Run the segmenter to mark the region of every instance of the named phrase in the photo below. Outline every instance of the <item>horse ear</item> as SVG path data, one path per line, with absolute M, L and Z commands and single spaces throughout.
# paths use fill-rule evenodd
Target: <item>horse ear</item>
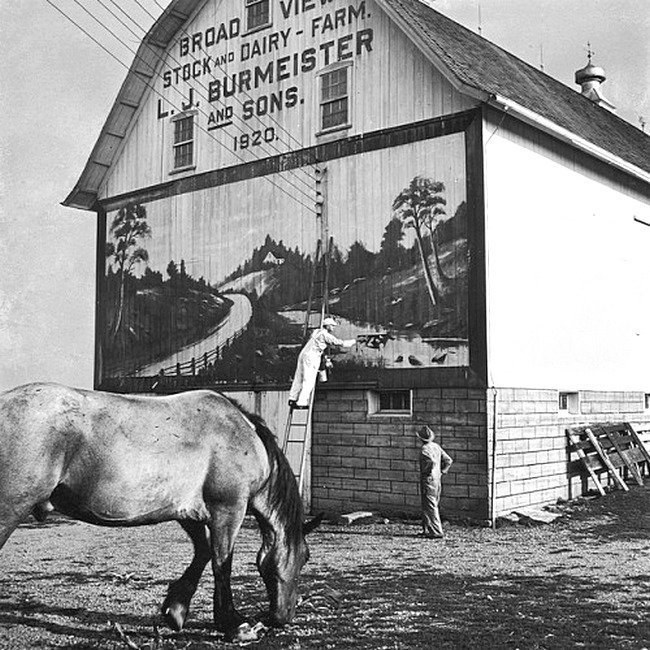
M 310 533 L 320 525 L 325 514 L 321 512 L 315 517 L 310 521 L 305 523 L 303 527 L 303 535 L 307 535 Z

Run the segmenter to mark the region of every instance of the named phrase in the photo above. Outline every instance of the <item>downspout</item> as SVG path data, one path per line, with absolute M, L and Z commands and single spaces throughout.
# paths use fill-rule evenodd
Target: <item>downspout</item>
M 493 407 L 492 430 L 492 442 L 491 465 L 491 483 L 490 506 L 491 528 L 496 529 L 496 465 L 497 419 L 497 409 L 498 399 L 497 401 L 498 392 L 496 388 L 492 386 L 493 396 Z
M 95 319 L 94 328 L 95 332 L 94 353 L 93 386 L 95 390 L 100 388 L 102 382 L 104 370 L 103 366 L 104 362 L 102 342 L 105 329 L 104 309 L 106 297 L 104 289 L 105 285 L 106 261 L 105 251 L 106 241 L 107 214 L 103 207 L 97 202 L 94 208 L 96 213 L 97 223 L 96 231 L 95 290 Z

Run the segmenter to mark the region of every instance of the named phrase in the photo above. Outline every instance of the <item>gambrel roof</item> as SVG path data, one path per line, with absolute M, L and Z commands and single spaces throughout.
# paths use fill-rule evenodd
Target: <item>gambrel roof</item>
M 650 184 L 650 136 L 565 85 L 417 0 L 376 0 L 377 4 L 386 12 L 432 63 L 458 90 L 502 111 L 509 111 L 518 118 L 559 138 L 645 181 Z M 156 74 L 161 65 L 166 50 L 186 22 L 208 0 L 172 0 L 144 38 L 80 178 L 63 205 L 85 209 L 95 209 L 100 187 Z

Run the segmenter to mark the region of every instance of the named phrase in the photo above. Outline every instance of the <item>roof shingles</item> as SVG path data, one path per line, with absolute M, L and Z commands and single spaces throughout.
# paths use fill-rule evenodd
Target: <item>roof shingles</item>
M 405 18 L 411 28 L 461 83 L 489 94 L 497 94 L 519 104 L 593 144 L 602 148 L 645 171 L 650 173 L 650 136 L 572 89 L 417 0 L 379 0 Z

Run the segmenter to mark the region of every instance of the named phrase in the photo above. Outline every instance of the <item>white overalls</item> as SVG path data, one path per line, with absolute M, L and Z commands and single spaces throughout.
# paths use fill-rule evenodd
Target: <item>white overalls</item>
M 289 395 L 289 401 L 295 401 L 299 407 L 305 407 L 309 405 L 310 397 L 315 386 L 322 355 L 329 344 L 344 347 L 351 347 L 357 341 L 339 339 L 324 328 L 319 328 L 312 333 L 309 340 L 299 354 L 296 371 Z

